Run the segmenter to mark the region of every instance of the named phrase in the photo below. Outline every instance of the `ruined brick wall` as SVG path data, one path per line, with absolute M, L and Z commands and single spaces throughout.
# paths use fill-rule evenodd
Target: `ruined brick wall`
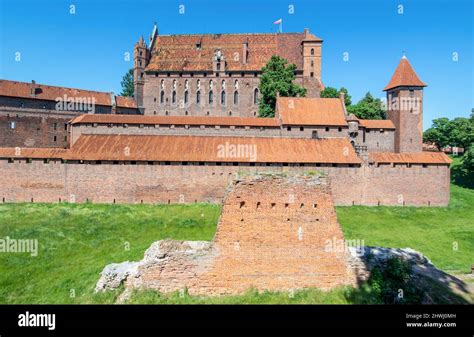
M 445 166 L 429 165 L 425 167 L 421 165 L 398 165 L 393 167 L 389 165 L 353 167 L 309 166 L 272 166 L 192 165 L 150 165 L 138 163 L 134 165 L 115 165 L 105 162 L 100 165 L 64 163 L 52 160 L 48 164 L 39 159 L 28 163 L 24 160 L 15 160 L 12 164 L 6 159 L 0 159 L 0 201 L 32 201 L 55 202 L 73 199 L 76 203 L 88 201 L 106 203 L 137 203 L 220 202 L 224 195 L 226 186 L 238 173 L 281 172 L 295 173 L 313 171 L 325 172 L 329 177 L 335 205 L 387 205 L 446 206 L 449 200 L 449 168 Z
M 216 295 L 242 293 L 251 288 L 262 290 L 285 291 L 313 287 L 328 289 L 341 285 L 354 283 L 355 278 L 347 263 L 348 259 L 347 252 L 334 243 L 343 241 L 343 234 L 337 221 L 329 187 L 326 180 L 318 177 L 298 176 L 287 177 L 263 176 L 236 182 L 232 185 L 227 195 L 210 253 L 205 257 L 173 259 L 166 263 L 145 266 L 141 271 L 139 286 L 151 288 L 164 292 L 176 291 L 186 287 L 191 295 Z

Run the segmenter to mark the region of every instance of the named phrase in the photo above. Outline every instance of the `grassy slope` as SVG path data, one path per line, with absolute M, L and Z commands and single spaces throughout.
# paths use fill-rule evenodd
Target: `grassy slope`
M 220 207 L 208 204 L 155 206 L 147 205 L 133 205 L 49 204 L 0 204 L 0 238 L 38 239 L 40 247 L 38 256 L 32 257 L 28 254 L 12 254 L 0 253 L 0 303 L 64 303 L 107 302 L 113 300 L 112 296 L 106 295 L 101 298 L 93 295 L 93 289 L 100 272 L 107 263 L 140 260 L 151 243 L 157 240 L 168 238 L 187 240 L 211 240 L 215 231 L 215 226 L 220 213 Z M 70 297 L 71 288 L 76 293 L 75 299 Z
M 422 252 L 438 267 L 444 270 L 465 273 L 469 272 L 471 266 L 474 262 L 474 190 L 451 185 L 451 198 L 449 207 L 444 208 L 386 207 L 337 207 L 337 215 L 347 239 L 355 239 L 364 240 L 365 245 L 393 247 L 398 247 L 402 248 L 409 247 Z M 453 249 L 457 243 L 458 250 Z

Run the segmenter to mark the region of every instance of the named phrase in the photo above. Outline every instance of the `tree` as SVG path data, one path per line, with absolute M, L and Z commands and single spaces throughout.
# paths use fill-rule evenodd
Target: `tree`
M 134 95 L 134 82 L 133 69 L 129 69 L 129 70 L 123 77 L 121 82 L 122 92 L 119 94 L 122 96 L 126 96 L 133 97 Z
M 434 142 L 439 149 L 449 146 L 457 146 L 465 149 L 469 148 L 474 141 L 474 123 L 472 118 L 461 118 L 461 117 L 450 120 L 444 117 L 442 118 L 434 119 L 431 127 L 424 132 L 423 137 L 424 142 Z
M 384 105 L 381 99 L 374 98 L 369 91 L 357 104 L 347 106 L 347 111 L 349 114 L 352 113 L 357 117 L 361 119 L 385 119 L 386 115 L 385 112 Z
M 259 88 L 261 94 L 259 106 L 259 117 L 273 117 L 275 113 L 276 98 L 277 92 L 283 97 L 295 97 L 299 95 L 304 97 L 306 93 L 306 89 L 298 85 L 293 83 L 295 76 L 296 65 L 292 64 L 288 65 L 288 61 L 278 56 L 273 55 L 270 60 L 262 69 L 262 75 Z
M 345 103 L 346 107 L 350 106 L 352 104 L 351 97 L 348 93 L 348 91 L 346 88 L 342 87 L 338 90 L 336 88 L 330 87 L 326 87 L 321 93 L 320 97 L 323 98 L 338 98 L 340 97 L 340 93 L 343 92 L 345 96 Z

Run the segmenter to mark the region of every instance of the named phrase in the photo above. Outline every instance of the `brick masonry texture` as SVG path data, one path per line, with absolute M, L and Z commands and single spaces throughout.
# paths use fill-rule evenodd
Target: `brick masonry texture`
M 328 176 L 335 205 L 343 205 L 446 206 L 449 201 L 449 165 L 421 165 L 410 164 L 381 165 L 372 164 L 359 167 L 305 166 L 242 166 L 225 165 L 221 166 L 209 165 L 149 165 L 138 162 L 137 165 L 114 165 L 110 163 L 94 164 L 62 163 L 56 159 L 46 163 L 42 160 L 34 160 L 30 163 L 23 159 L 17 159 L 12 163 L 5 159 L 0 159 L 0 201 L 9 202 L 56 202 L 61 201 L 109 203 L 166 203 L 222 202 L 228 182 L 241 174 L 264 172 L 290 173 L 309 172 L 323 172 Z
M 179 244 L 165 248 L 166 255 L 160 254 L 155 263 L 147 264 L 139 270 L 139 277 L 130 283 L 164 292 L 169 292 L 187 288 L 191 295 L 217 295 L 242 293 L 251 287 L 260 290 L 288 291 L 310 287 L 327 289 L 346 284 L 354 284 L 355 276 L 348 264 L 349 255 L 342 245 L 343 234 L 337 220 L 327 180 L 316 176 L 272 176 L 249 177 L 240 181 L 232 182 L 228 190 L 212 247 L 207 251 L 198 250 L 193 256 Z M 173 242 L 165 242 L 170 246 Z

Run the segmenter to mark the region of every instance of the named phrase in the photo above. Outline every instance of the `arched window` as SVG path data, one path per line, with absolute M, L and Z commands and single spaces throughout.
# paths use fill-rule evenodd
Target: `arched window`
M 213 82 L 211 79 L 209 82 L 209 89 L 212 90 L 213 88 Z
M 313 57 L 314 54 L 314 48 L 311 48 L 311 52 L 310 52 Z
M 173 91 L 172 94 L 172 102 L 173 104 L 176 103 L 176 91 Z
M 221 105 L 225 105 L 226 100 L 226 96 L 225 91 L 222 91 L 221 94 Z
M 258 88 L 255 88 L 254 91 L 254 97 L 253 101 L 256 106 L 259 102 L 259 92 Z
M 222 80 L 222 90 L 225 90 L 226 88 L 226 84 L 225 80 Z
M 164 103 L 164 91 L 161 91 L 160 94 L 160 103 Z
M 161 90 L 164 90 L 164 81 L 162 78 L 161 83 Z
M 173 89 L 176 90 L 177 84 L 176 80 L 173 80 Z
M 209 93 L 209 104 L 212 104 L 213 102 L 213 93 L 212 89 Z
M 234 105 L 238 105 L 239 97 L 238 91 L 235 91 L 234 94 L 233 101 Z
M 196 103 L 199 104 L 200 104 L 201 96 L 201 95 L 200 91 L 197 91 L 196 96 Z
M 188 102 L 189 95 L 187 90 L 186 92 L 185 90 L 184 95 L 184 103 L 187 104 Z
M 234 85 L 234 89 L 237 90 L 239 89 L 239 85 L 238 80 L 235 80 Z
M 185 90 L 188 90 L 189 88 L 189 81 L 187 80 L 185 80 Z
M 200 85 L 201 83 L 199 78 L 197 81 L 197 90 L 200 90 Z

